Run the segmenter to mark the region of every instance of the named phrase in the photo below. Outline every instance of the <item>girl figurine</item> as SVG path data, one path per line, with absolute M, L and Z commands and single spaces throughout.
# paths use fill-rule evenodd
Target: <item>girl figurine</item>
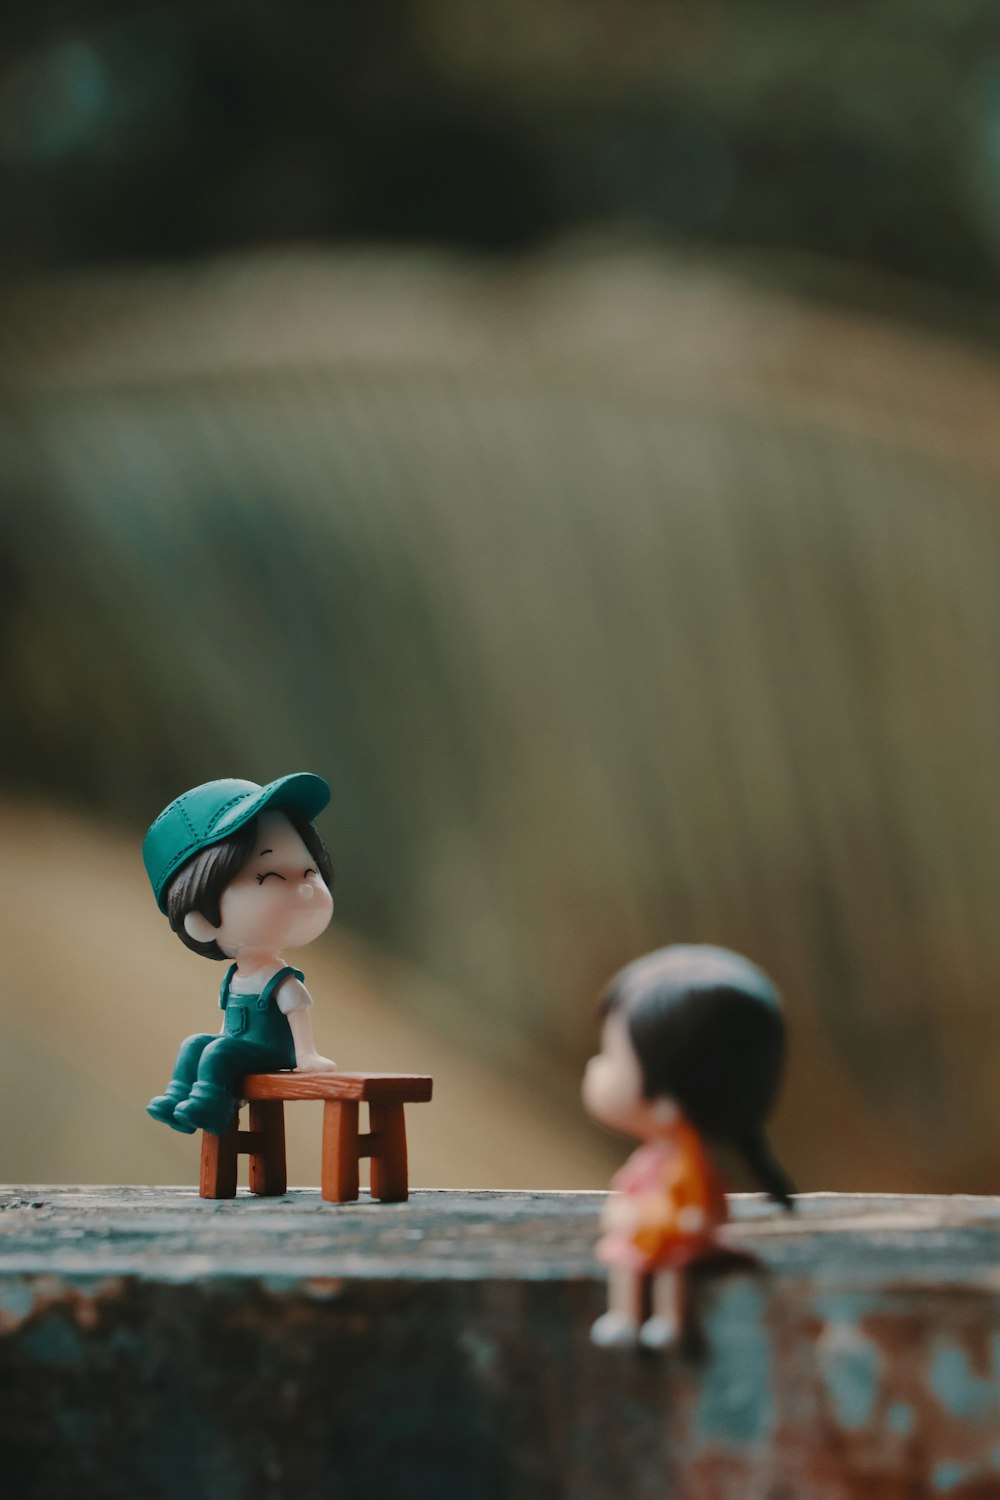
M 321 777 L 301 772 L 261 785 L 241 780 L 216 780 L 197 787 L 173 800 L 147 831 L 142 853 L 158 904 L 184 945 L 206 958 L 230 962 L 219 993 L 223 1017 L 221 1033 L 193 1035 L 182 1043 L 170 1083 L 148 1106 L 149 1115 L 179 1131 L 224 1134 L 237 1110 L 237 1082 L 247 1073 L 279 1070 L 328 1071 L 336 1064 L 316 1052 L 311 1016 L 312 1001 L 301 972 L 285 963 L 282 950 L 307 945 L 327 929 L 333 910 L 331 865 L 327 850 L 311 821 L 329 801 L 330 789 Z
M 684 1331 L 684 1268 L 697 1260 L 727 1254 L 716 1233 L 727 1217 L 725 1189 L 704 1145 L 707 1139 L 734 1147 L 764 1190 L 785 1208 L 792 1208 L 792 1184 L 771 1153 L 762 1128 L 776 1095 L 784 1058 L 785 1034 L 777 994 L 767 977 L 749 961 L 727 950 L 706 946 L 673 946 L 636 959 L 613 979 L 602 1002 L 602 1050 L 587 1065 L 582 1088 L 584 1104 L 594 1118 L 643 1142 L 615 1177 L 601 1220 L 605 1232 L 596 1252 L 609 1269 L 609 1308 L 591 1329 L 597 1345 L 642 1344 L 653 1349 L 668 1346 Z M 643 1322 L 647 1282 L 651 1281 L 652 1316 Z

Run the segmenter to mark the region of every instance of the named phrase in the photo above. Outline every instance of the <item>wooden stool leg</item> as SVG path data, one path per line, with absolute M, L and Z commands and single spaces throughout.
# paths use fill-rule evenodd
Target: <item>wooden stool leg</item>
M 201 1172 L 200 1177 L 200 1197 L 212 1199 L 234 1198 L 237 1191 L 237 1148 L 238 1110 L 224 1135 L 218 1136 L 206 1131 L 202 1132 Z
M 400 1202 L 408 1199 L 408 1171 L 404 1108 L 400 1101 L 370 1104 L 370 1131 L 377 1138 L 371 1162 L 371 1192 L 373 1197 L 386 1202 Z
M 322 1197 L 325 1201 L 346 1202 L 358 1200 L 359 1194 L 358 1144 L 358 1102 L 354 1100 L 326 1100 L 324 1106 L 321 1187 Z
M 249 1105 L 249 1130 L 262 1136 L 261 1149 L 250 1152 L 249 1175 L 250 1192 L 258 1195 L 273 1196 L 283 1195 L 287 1189 L 284 1110 L 281 1100 L 250 1100 Z

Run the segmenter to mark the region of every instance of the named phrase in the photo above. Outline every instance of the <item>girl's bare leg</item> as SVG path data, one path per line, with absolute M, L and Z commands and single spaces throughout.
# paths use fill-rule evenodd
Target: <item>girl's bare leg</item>
M 610 1267 L 608 1278 L 608 1311 L 593 1324 L 590 1337 L 594 1343 L 604 1347 L 634 1344 L 637 1340 L 642 1311 L 643 1282 L 642 1274 L 624 1267 Z
M 666 1270 L 658 1273 L 653 1277 L 652 1290 L 652 1315 L 642 1326 L 639 1336 L 641 1343 L 648 1348 L 667 1348 L 680 1338 L 684 1324 L 685 1284 L 682 1272 Z

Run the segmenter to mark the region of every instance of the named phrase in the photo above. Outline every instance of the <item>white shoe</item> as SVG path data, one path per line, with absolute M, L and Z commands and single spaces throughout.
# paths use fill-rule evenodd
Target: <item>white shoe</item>
M 653 1316 L 644 1323 L 638 1333 L 638 1340 L 645 1349 L 661 1350 L 669 1347 L 677 1341 L 678 1331 L 676 1324 L 672 1321 L 660 1316 Z
M 639 1325 L 618 1312 L 608 1311 L 595 1321 L 590 1332 L 591 1342 L 601 1347 L 631 1347 L 636 1344 L 639 1333 Z

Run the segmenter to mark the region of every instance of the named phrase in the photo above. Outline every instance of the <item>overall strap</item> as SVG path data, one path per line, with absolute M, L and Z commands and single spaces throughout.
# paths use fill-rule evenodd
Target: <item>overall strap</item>
M 301 982 L 304 978 L 303 972 L 290 966 L 285 966 L 278 971 L 268 982 L 257 1002 L 259 1008 L 264 1009 L 277 991 L 290 975 L 295 977 Z
M 237 966 L 234 962 L 228 970 L 225 976 L 220 989 L 220 1008 L 225 1011 L 228 1004 L 230 987 L 232 979 L 236 971 Z

